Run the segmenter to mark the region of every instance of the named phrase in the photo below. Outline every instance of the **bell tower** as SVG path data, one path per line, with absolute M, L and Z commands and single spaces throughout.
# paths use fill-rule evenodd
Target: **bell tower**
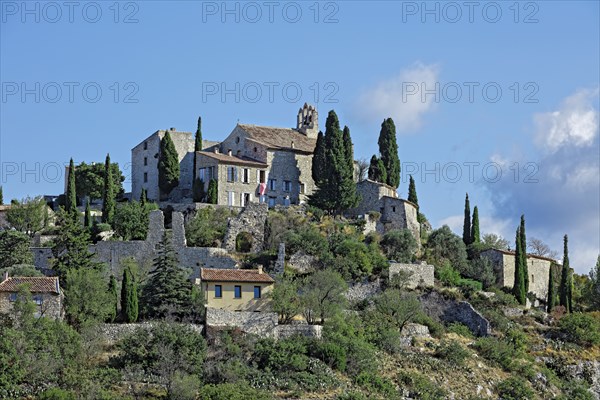
M 303 107 L 299 109 L 297 120 L 297 130 L 301 133 L 305 135 L 310 138 L 316 139 L 319 131 L 318 124 L 318 113 L 316 109 L 311 105 L 305 103 Z

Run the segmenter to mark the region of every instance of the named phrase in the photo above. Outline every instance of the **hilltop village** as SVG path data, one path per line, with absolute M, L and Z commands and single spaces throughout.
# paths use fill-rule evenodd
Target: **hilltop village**
M 419 204 L 415 179 L 406 182 L 407 199 L 399 198 L 400 158 L 393 119 L 383 119 L 379 134 L 379 152 L 368 161 L 355 159 L 350 128 L 342 125 L 332 109 L 321 126 L 316 108 L 306 103 L 295 116 L 293 129 L 238 123 L 222 141 L 205 140 L 200 118 L 194 133 L 171 128 L 150 134 L 131 150 L 131 192 L 124 193 L 122 172 L 107 154 L 105 163 L 70 163 L 65 174 L 65 194 L 12 201 L 0 209 L 0 398 L 72 399 L 76 398 L 271 399 L 600 399 L 600 260 L 588 275 L 576 275 L 570 267 L 567 234 L 561 259 L 539 240 L 527 236 L 525 216 L 515 215 L 516 238 L 507 240 L 481 226 L 479 212 L 466 195 L 462 238 L 445 226 L 433 228 Z

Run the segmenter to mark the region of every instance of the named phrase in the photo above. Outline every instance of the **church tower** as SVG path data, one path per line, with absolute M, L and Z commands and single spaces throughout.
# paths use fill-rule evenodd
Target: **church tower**
M 305 135 L 310 138 L 316 139 L 318 135 L 319 130 L 318 125 L 318 113 L 316 109 L 311 105 L 305 103 L 303 107 L 299 109 L 297 120 L 297 130 Z

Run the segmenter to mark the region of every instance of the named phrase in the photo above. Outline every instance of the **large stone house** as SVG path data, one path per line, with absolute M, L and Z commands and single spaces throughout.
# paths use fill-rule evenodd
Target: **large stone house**
M 180 184 L 169 197 L 173 201 L 190 200 L 194 173 L 194 156 L 196 160 L 196 176 L 203 181 L 206 190 L 211 179 L 218 180 L 218 205 L 244 206 L 249 202 L 267 202 L 269 206 L 299 204 L 305 201 L 315 188 L 311 175 L 312 159 L 318 133 L 318 114 L 316 109 L 306 104 L 298 111 L 296 128 L 281 128 L 242 124 L 238 124 L 223 142 L 203 141 L 203 151 L 194 152 L 194 134 L 187 132 L 178 132 L 173 129 L 169 132 L 179 156 L 180 168 Z M 135 200 L 140 196 L 142 189 L 146 189 L 148 198 L 159 200 L 158 179 L 158 158 L 161 141 L 167 131 L 157 131 L 132 149 L 132 196 Z
M 202 268 L 200 272 L 200 277 L 197 281 L 201 286 L 205 295 L 206 307 L 231 311 L 268 311 L 270 306 L 268 295 L 272 288 L 275 280 L 267 274 L 263 272 L 261 267 L 257 270 L 235 269 L 222 269 Z
M 42 316 L 54 319 L 63 319 L 63 301 L 64 297 L 60 287 L 58 277 L 9 277 L 5 274 L 0 285 L 0 313 L 10 314 L 17 299 L 21 285 L 27 286 L 28 290 L 32 294 L 32 298 L 37 307 L 35 311 L 35 316 L 40 317 Z
M 548 292 L 549 274 L 551 264 L 557 262 L 550 258 L 528 254 L 527 257 L 527 265 L 529 277 L 529 292 L 533 293 L 539 300 L 546 301 Z M 515 263 L 515 253 L 511 251 L 492 249 L 481 252 L 481 256 L 489 259 L 492 263 L 496 274 L 497 284 L 503 287 L 512 288 L 514 285 Z

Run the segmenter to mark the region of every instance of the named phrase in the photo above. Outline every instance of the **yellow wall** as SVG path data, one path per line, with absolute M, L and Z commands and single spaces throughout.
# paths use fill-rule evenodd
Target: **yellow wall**
M 228 310 L 231 311 L 266 311 L 270 310 L 270 301 L 266 296 L 272 289 L 273 285 L 264 283 L 230 282 L 202 282 L 202 287 L 205 293 L 206 305 L 208 307 Z M 242 287 L 242 294 L 241 298 L 234 298 L 234 287 L 238 285 Z M 254 299 L 254 286 L 261 286 L 261 299 Z M 215 297 L 215 285 L 222 285 L 222 298 Z

